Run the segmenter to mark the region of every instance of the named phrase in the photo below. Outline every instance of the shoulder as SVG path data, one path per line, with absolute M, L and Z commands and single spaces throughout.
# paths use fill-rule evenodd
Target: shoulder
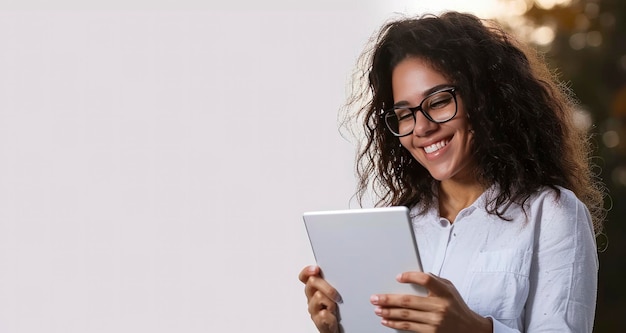
M 595 244 L 591 216 L 586 206 L 576 196 L 572 191 L 558 186 L 557 191 L 549 188 L 543 189 L 529 199 L 528 206 L 528 212 L 531 223 L 535 224 L 536 239 L 539 243 L 543 243 L 543 247 L 558 246 L 564 246 L 573 249 L 577 249 L 571 253 L 577 252 L 582 244 L 586 245 L 585 247 L 593 248 Z
M 554 188 L 544 187 L 529 198 L 525 205 L 531 216 L 537 217 L 541 217 L 542 220 L 547 221 L 566 219 L 585 220 L 590 218 L 587 208 L 582 201 L 578 199 L 576 195 L 571 190 L 561 187 Z

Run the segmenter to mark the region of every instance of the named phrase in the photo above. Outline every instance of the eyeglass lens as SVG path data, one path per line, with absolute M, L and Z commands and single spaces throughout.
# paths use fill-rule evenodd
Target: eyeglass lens
M 421 110 L 429 120 L 439 123 L 447 121 L 454 117 L 456 113 L 456 102 L 452 91 L 441 91 L 429 96 L 423 100 L 420 106 Z M 389 112 L 385 116 L 385 121 L 389 129 L 396 135 L 407 135 L 413 131 L 415 124 L 415 112 L 419 112 L 418 108 L 398 107 Z

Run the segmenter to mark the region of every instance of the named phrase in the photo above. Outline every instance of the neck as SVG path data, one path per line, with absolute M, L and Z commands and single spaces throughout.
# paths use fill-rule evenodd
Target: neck
M 468 207 L 476 201 L 485 190 L 487 188 L 475 180 L 462 181 L 452 180 L 441 181 L 439 185 L 439 209 L 440 215 L 453 223 L 456 217 L 461 210 Z

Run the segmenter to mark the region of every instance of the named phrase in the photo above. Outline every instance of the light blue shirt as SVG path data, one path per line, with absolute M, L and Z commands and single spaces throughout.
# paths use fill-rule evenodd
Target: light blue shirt
M 431 208 L 421 215 L 416 215 L 418 211 L 415 207 L 411 211 L 416 240 L 424 271 L 433 273 L 449 280 L 454 284 L 469 307 L 478 314 L 493 319 L 494 333 L 513 332 L 592 332 L 596 302 L 598 265 L 597 250 L 591 219 L 587 208 L 571 191 L 562 188 L 558 199 L 553 190 L 546 189 L 529 198 L 525 212 L 517 204 L 510 204 L 505 215 L 512 221 L 507 221 L 485 212 L 485 202 L 497 187 L 493 187 L 484 193 L 469 207 L 464 209 L 458 214 L 454 223 L 440 217 L 437 208 Z

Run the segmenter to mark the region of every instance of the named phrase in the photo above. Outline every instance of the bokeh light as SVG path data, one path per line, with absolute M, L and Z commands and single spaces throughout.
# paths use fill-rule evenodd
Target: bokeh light
M 569 5 L 571 2 L 571 0 L 535 0 L 535 4 L 541 8 L 544 9 L 549 10 L 557 6 Z
M 541 26 L 533 31 L 532 36 L 532 40 L 537 44 L 543 46 L 550 44 L 554 39 L 555 37 L 555 32 L 553 28 L 549 26 Z
M 597 47 L 601 45 L 603 40 L 602 34 L 598 31 L 591 31 L 587 33 L 586 38 L 586 44 L 592 47 Z
M 610 131 L 606 131 L 602 136 L 602 138 L 604 145 L 608 148 L 614 148 L 618 146 L 620 142 L 620 140 L 618 132 L 613 130 L 608 130 Z
M 626 186 L 626 167 L 621 166 L 614 169 L 611 175 L 612 181 L 617 184 L 624 186 Z
M 585 131 L 589 131 L 592 128 L 593 124 L 593 120 L 591 115 L 589 111 L 585 109 L 581 108 L 579 108 L 575 110 L 573 119 L 576 127 L 580 129 Z

